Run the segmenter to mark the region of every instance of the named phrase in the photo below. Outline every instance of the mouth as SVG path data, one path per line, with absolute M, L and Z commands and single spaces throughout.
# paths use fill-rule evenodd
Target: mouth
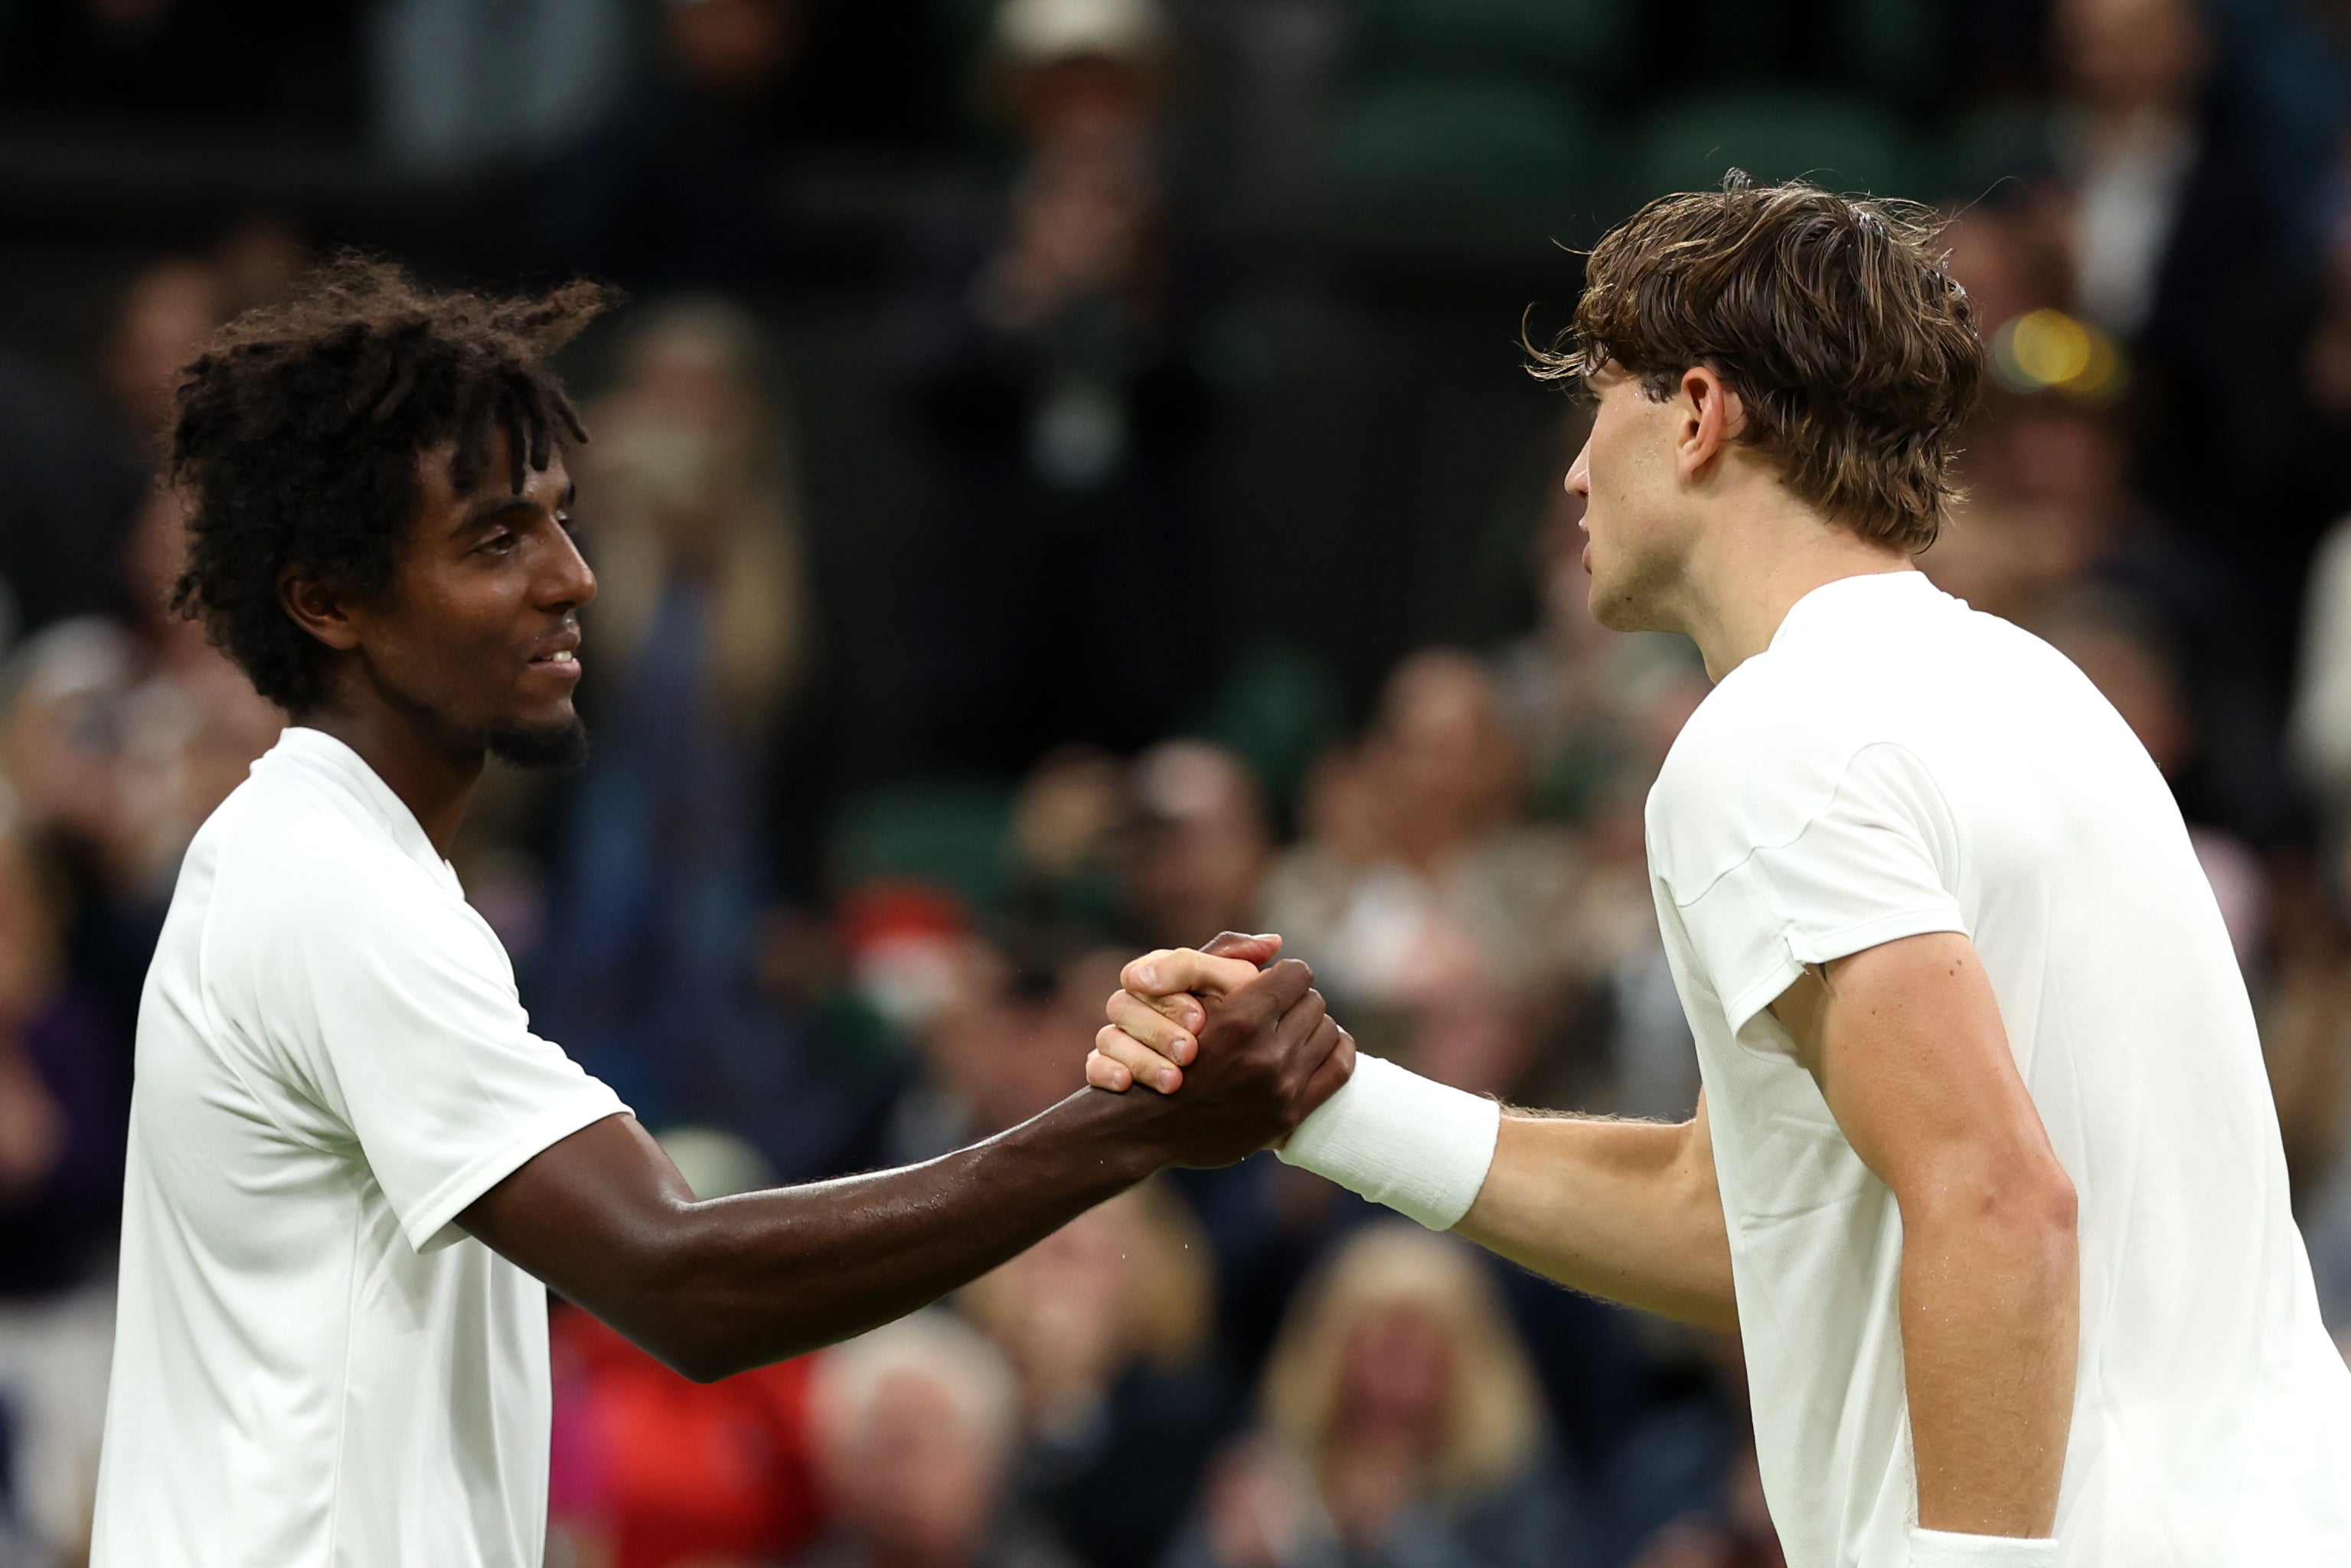
M 543 643 L 527 662 L 530 669 L 549 674 L 562 679 L 576 679 L 580 672 L 578 652 L 580 637 L 578 628 L 573 626 Z
M 1592 548 L 1588 539 L 1582 550 L 1581 557 L 1581 563 L 1583 570 L 1588 576 L 1592 570 Z

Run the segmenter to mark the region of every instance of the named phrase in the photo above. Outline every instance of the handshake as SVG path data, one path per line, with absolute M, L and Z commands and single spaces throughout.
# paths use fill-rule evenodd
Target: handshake
M 1122 1093 L 1141 1084 L 1171 1097 L 1190 1085 L 1180 1111 L 1174 1103 L 1148 1113 L 1170 1137 L 1170 1164 L 1219 1165 L 1286 1142 L 1295 1128 L 1350 1081 L 1355 1063 L 1354 1041 L 1332 1018 L 1306 965 L 1292 960 L 1271 964 L 1282 945 L 1279 936 L 1225 933 L 1200 949 L 1163 949 L 1127 964 L 1086 1069 L 1092 1088 Z
M 1090 1087 L 1118 1094 L 1144 1085 L 1157 1092 L 1144 1113 L 1171 1137 L 1170 1164 L 1224 1165 L 1271 1145 L 1282 1158 L 1439 1230 L 1456 1225 L 1476 1197 L 1496 1148 L 1500 1107 L 1371 1057 L 1358 1058 L 1353 1038 L 1332 1021 L 1305 965 L 1287 960 L 1259 969 L 1280 953 L 1280 937 L 1226 933 L 1201 949 L 1157 950 L 1126 965 L 1085 1070 Z
M 1117 1093 L 1141 1083 L 1169 1094 L 1182 1087 L 1183 1069 L 1197 1059 L 1200 1033 L 1208 1022 L 1207 1001 L 1222 1001 L 1261 979 L 1270 982 L 1269 1001 L 1282 998 L 1297 985 L 1311 986 L 1311 970 L 1294 961 L 1264 970 L 1281 950 L 1281 936 L 1225 932 L 1201 948 L 1160 949 L 1131 961 L 1121 972 L 1122 989 L 1106 1003 L 1107 1019 L 1086 1062 L 1089 1084 Z M 1311 1112 L 1350 1076 L 1353 1060 L 1353 1039 L 1332 1020 L 1320 993 L 1308 988 L 1288 1009 L 1300 1013 L 1299 1025 L 1316 1020 L 1304 1046 L 1316 1065 L 1305 1086 Z

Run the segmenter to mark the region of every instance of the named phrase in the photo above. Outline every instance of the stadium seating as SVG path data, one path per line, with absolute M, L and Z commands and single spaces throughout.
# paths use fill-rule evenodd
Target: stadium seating
M 1659 107 L 1649 116 L 1635 162 L 1643 198 L 1666 192 L 1712 186 L 1734 165 L 1763 181 L 1804 177 L 1838 190 L 1914 196 L 1932 179 L 1909 137 L 1890 116 L 1863 101 L 1835 95 L 1759 89 L 1679 98 Z

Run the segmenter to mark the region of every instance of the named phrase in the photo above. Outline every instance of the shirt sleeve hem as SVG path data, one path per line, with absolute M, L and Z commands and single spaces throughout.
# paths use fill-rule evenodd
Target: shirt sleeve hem
M 516 1128 L 507 1138 L 466 1166 L 403 1220 L 403 1228 L 418 1254 L 430 1253 L 462 1239 L 466 1233 L 455 1222 L 456 1215 L 532 1157 L 564 1137 L 612 1115 L 629 1113 L 629 1109 L 609 1087 L 591 1079 L 576 1092 Z
M 1966 933 L 1956 905 L 1942 904 L 1881 915 L 1829 933 L 1785 941 L 1769 971 L 1741 988 L 1726 1006 L 1726 1019 L 1733 1038 L 1742 1038 L 1747 1024 L 1784 993 L 1809 965 L 1824 964 L 1903 937 L 1941 932 Z

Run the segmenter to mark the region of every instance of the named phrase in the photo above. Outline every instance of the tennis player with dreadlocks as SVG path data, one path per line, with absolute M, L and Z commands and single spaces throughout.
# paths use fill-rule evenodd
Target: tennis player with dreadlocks
M 1294 963 L 1262 973 L 1209 1025 L 1219 1062 L 1181 1102 L 1080 1092 L 990 1142 L 913 1168 L 701 1204 L 613 1094 L 528 1030 L 507 957 L 443 858 L 486 757 L 551 767 L 580 759 L 580 614 L 596 585 L 570 535 L 564 448 L 587 435 L 544 361 L 601 307 L 585 285 L 521 304 L 423 295 L 385 267 L 347 260 L 293 304 L 231 324 L 182 385 L 172 466 L 196 497 L 181 601 L 294 723 L 193 841 L 141 999 L 113 1373 L 92 1561 L 101 1568 L 540 1568 L 546 1512 L 550 1387 L 543 1281 L 691 1376 L 709 1379 L 852 1334 L 928 1302 L 1164 1165 L 1229 1163 L 1282 1135 L 1345 1079 L 1353 1054 Z
M 1567 487 L 1584 498 L 1591 609 L 1605 625 L 1688 634 L 1718 685 L 1677 737 L 1646 803 L 1654 901 L 1705 1085 L 1694 1119 L 1677 1126 L 1510 1113 L 1370 1058 L 1282 1155 L 1590 1292 L 1743 1335 L 1763 1485 L 1791 1568 L 2256 1568 L 2351 1563 L 2351 1375 L 2322 1328 L 2247 994 L 2218 910 L 2165 781 L 2113 707 L 2047 644 L 1937 591 L 1911 561 L 1934 540 L 1981 354 L 1966 299 L 1939 265 L 1930 226 L 1892 206 L 1734 180 L 1722 191 L 1661 199 L 1594 248 L 1571 350 L 1549 368 L 1581 380 L 1598 407 Z M 1217 1048 L 1185 1035 L 1188 992 L 1254 972 L 1235 958 L 1161 953 L 1133 965 L 1090 1072 L 1102 1087 L 1163 1083 Z

